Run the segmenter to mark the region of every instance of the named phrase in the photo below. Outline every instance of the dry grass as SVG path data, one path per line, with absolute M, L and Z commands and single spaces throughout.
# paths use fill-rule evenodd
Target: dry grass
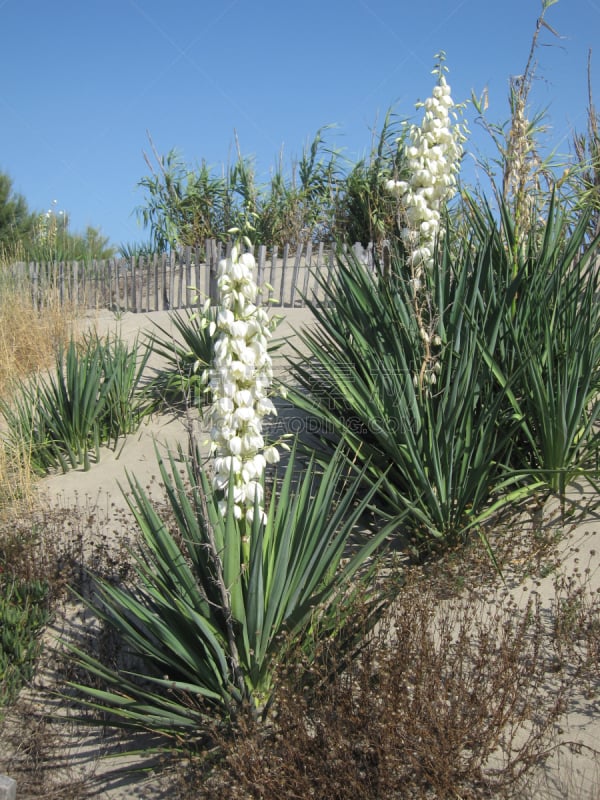
M 6 394 L 14 380 L 49 366 L 60 343 L 66 342 L 72 334 L 76 315 L 75 310 L 69 306 L 59 302 L 58 297 L 47 296 L 44 307 L 40 310 L 36 310 L 24 290 L 14 287 L 0 286 L 0 394 Z
M 50 367 L 60 344 L 66 343 L 73 336 L 77 315 L 75 309 L 59 302 L 58 296 L 48 295 L 43 308 L 39 310 L 34 308 L 27 290 L 0 280 L 0 396 L 8 398 L 15 382 L 33 373 Z M 0 514 L 20 504 L 31 504 L 34 496 L 32 474 L 27 460 L 23 461 L 23 452 L 18 457 L 5 447 L 0 447 Z

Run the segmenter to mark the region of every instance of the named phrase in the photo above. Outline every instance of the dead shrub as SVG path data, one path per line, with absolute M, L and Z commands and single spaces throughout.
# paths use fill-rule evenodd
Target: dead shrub
M 267 730 L 247 725 L 228 740 L 221 740 L 223 758 L 207 777 L 206 763 L 189 769 L 188 784 L 181 796 L 274 800 L 278 798 L 378 799 L 411 798 L 472 798 L 513 796 L 552 749 L 554 725 L 566 707 L 572 675 L 557 675 L 547 627 L 535 594 L 521 607 L 507 593 L 491 606 L 471 595 L 442 600 L 420 580 L 406 584 L 391 612 L 351 668 L 340 673 L 333 668 L 331 646 L 325 641 L 327 670 L 313 667 L 295 652 L 281 672 L 273 725 Z

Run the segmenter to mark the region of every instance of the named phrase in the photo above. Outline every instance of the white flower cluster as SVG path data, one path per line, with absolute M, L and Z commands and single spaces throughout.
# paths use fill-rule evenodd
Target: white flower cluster
M 424 102 L 417 104 L 417 108 L 424 107 L 425 112 L 421 126 L 412 125 L 408 131 L 407 163 L 408 179 L 404 181 L 388 180 L 386 187 L 401 198 L 407 226 L 402 229 L 402 238 L 410 254 L 410 260 L 414 279 L 418 280 L 422 270 L 431 268 L 436 237 L 442 235 L 441 218 L 444 204 L 455 193 L 462 152 L 462 143 L 465 137 L 458 124 L 450 123 L 454 104 L 449 87 L 440 67 L 433 71 L 438 77 L 438 82 L 433 91 L 433 95 Z
M 220 294 L 220 303 L 215 320 L 211 322 L 210 333 L 215 337 L 212 369 L 205 376 L 212 394 L 212 404 L 210 409 L 211 433 L 211 451 L 214 456 L 214 488 L 224 493 L 220 503 L 221 513 L 227 513 L 227 496 L 230 478 L 234 481 L 234 515 L 252 520 L 255 498 L 262 509 L 263 500 L 262 476 L 267 463 L 275 463 L 280 459 L 276 447 L 265 447 L 262 431 L 262 423 L 264 416 L 276 414 L 276 409 L 268 394 L 272 379 L 272 362 L 266 345 L 273 332 L 267 312 L 256 304 L 258 289 L 253 276 L 255 261 L 251 253 L 239 254 L 235 246 L 230 257 L 219 262 L 218 286 Z

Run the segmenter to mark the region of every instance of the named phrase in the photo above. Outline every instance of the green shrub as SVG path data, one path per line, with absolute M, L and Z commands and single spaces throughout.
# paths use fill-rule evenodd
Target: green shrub
M 493 368 L 500 385 L 505 388 L 511 411 L 520 424 L 521 446 L 514 466 L 535 471 L 551 490 L 563 497 L 567 486 L 575 476 L 585 473 L 589 477 L 595 472 L 600 433 L 597 423 L 600 412 L 600 308 L 598 301 L 600 282 L 598 271 L 592 261 L 596 251 L 597 241 L 587 239 L 590 213 L 582 214 L 576 224 L 571 224 L 568 213 L 552 198 L 543 230 L 533 228 L 520 256 L 510 313 L 504 316 L 502 346 L 497 349 Z M 512 229 L 510 218 L 504 215 L 503 230 L 510 245 Z
M 15 700 L 23 684 L 32 678 L 36 661 L 41 649 L 39 633 L 49 619 L 50 614 L 47 601 L 48 586 L 44 581 L 36 580 L 26 581 L 11 578 L 3 573 L 4 566 L 0 565 L 0 717 L 2 708 Z
M 143 419 L 151 410 L 150 402 L 146 396 L 144 383 L 147 364 L 151 353 L 150 348 L 142 344 L 137 336 L 131 346 L 117 335 L 100 339 L 95 335 L 91 335 L 84 344 L 91 352 L 97 347 L 101 355 L 104 381 L 108 386 L 100 417 L 101 438 L 103 443 L 116 445 L 119 438 L 136 431 Z
M 589 220 L 584 216 L 573 227 L 566 212 L 553 200 L 545 227 L 533 226 L 515 269 L 515 224 L 504 206 L 500 221 L 487 209 L 470 202 L 465 209 L 470 234 L 455 238 L 449 232 L 436 255 L 436 267 L 425 275 L 417 299 L 401 252 L 393 255 L 389 274 L 370 273 L 350 254 L 340 254 L 334 280 L 320 280 L 324 301 L 309 303 L 318 324 L 300 333 L 301 344 L 290 361 L 291 384 L 288 393 L 295 405 L 313 417 L 311 426 L 324 461 L 341 440 L 352 459 L 370 464 L 367 475 L 375 481 L 385 472 L 377 498 L 390 514 L 403 518 L 420 540 L 448 542 L 461 537 L 497 510 L 544 486 L 563 492 L 569 479 L 589 467 L 597 452 L 600 373 L 600 317 L 597 272 L 588 266 L 596 244 L 585 239 Z

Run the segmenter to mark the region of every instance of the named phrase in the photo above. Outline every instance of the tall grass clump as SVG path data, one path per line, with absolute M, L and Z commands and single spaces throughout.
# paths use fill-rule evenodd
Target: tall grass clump
M 29 289 L 13 275 L 1 269 L 0 274 L 0 398 L 7 399 L 16 384 L 32 373 L 48 368 L 54 361 L 57 348 L 67 343 L 72 336 L 76 317 L 75 310 L 67 304 L 60 304 L 57 298 L 50 297 L 42 313 L 34 307 Z M 18 504 L 33 499 L 32 472 L 29 453 L 16 441 L 12 446 L 0 447 L 0 509 L 9 509 Z
M 68 304 L 62 304 L 50 297 L 43 311 L 38 311 L 34 306 L 29 289 L 10 275 L 0 272 L 0 395 L 5 395 L 12 381 L 19 379 L 30 373 L 50 366 L 54 359 L 57 347 L 67 342 L 72 336 L 77 313 Z
M 81 466 L 89 470 L 93 459 L 98 460 L 101 445 L 116 445 L 119 437 L 136 430 L 149 405 L 140 396 L 142 374 L 149 355 L 136 341 L 131 349 L 117 337 L 103 340 L 95 334 L 84 339 L 80 347 L 72 338 L 66 347 L 61 346 L 55 357 L 54 370 L 45 375 L 40 374 L 21 380 L 9 398 L 0 401 L 0 408 L 8 428 L 6 441 L 11 451 L 22 453 L 22 459 L 28 459 L 33 471 L 42 475 L 56 469 L 65 471 Z
M 505 208 L 499 235 L 505 239 L 509 252 L 519 253 L 513 286 L 510 312 L 501 321 L 498 345 L 490 365 L 498 382 L 506 391 L 506 398 L 515 419 L 519 420 L 519 446 L 514 452 L 513 466 L 536 474 L 550 490 L 563 497 L 569 483 L 578 475 L 585 474 L 590 479 L 596 471 L 599 437 L 597 422 L 600 411 L 600 310 L 598 306 L 599 276 L 594 259 L 597 252 L 597 239 L 589 239 L 590 212 L 585 210 L 573 224 L 571 213 L 552 195 L 543 227 L 532 225 L 526 239 L 517 249 L 515 239 L 518 229 Z M 487 229 L 492 224 L 488 216 Z

